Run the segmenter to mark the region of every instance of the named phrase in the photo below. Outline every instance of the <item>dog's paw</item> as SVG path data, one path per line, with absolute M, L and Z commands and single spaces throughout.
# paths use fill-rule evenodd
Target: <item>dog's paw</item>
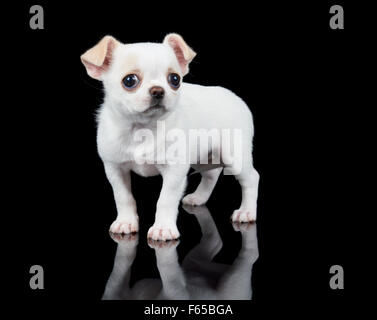
M 256 212 L 255 210 L 247 209 L 239 209 L 234 211 L 231 217 L 231 221 L 234 223 L 246 223 L 255 222 L 256 220 Z
M 182 199 L 182 203 L 185 205 L 196 206 L 200 206 L 205 204 L 207 200 L 206 198 L 200 196 L 193 193 L 187 195 Z
M 148 234 L 148 239 L 163 241 L 174 240 L 178 239 L 180 236 L 180 234 L 175 223 L 169 224 L 162 224 L 156 223 L 149 229 Z
M 131 216 L 126 216 L 118 217 L 112 224 L 109 231 L 114 234 L 128 234 L 138 232 L 138 216 L 134 215 L 129 215 Z

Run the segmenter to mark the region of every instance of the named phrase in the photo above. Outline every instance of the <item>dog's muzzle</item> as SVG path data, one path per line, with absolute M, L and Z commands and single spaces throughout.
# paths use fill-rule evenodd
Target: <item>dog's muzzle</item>
M 144 112 L 149 112 L 154 110 L 163 109 L 164 107 L 163 103 L 162 105 L 162 101 L 163 99 L 165 94 L 165 90 L 161 87 L 157 86 L 153 86 L 149 91 L 151 96 L 151 100 L 150 107 Z

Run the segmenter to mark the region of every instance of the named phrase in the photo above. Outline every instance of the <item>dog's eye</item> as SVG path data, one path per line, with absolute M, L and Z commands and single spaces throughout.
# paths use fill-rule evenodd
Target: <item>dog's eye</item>
M 177 89 L 180 85 L 180 76 L 178 74 L 174 73 L 170 73 L 168 76 L 168 81 L 170 85 L 173 89 Z
M 130 74 L 126 76 L 125 76 L 122 81 L 123 84 L 126 89 L 132 89 L 136 87 L 139 83 L 140 81 L 136 74 Z

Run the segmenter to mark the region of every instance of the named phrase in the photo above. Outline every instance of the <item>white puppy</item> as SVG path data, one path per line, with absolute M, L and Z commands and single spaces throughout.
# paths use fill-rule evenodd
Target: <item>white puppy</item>
M 242 188 L 242 200 L 240 208 L 234 211 L 231 219 L 235 222 L 247 222 L 256 220 L 256 206 L 259 176 L 252 164 L 252 140 L 254 132 L 252 116 L 246 104 L 229 90 L 219 87 L 207 87 L 182 82 L 182 77 L 188 73 L 189 64 L 196 54 L 178 34 L 168 34 L 162 43 L 148 43 L 122 44 L 110 36 L 106 36 L 96 45 L 81 56 L 81 60 L 85 66 L 89 76 L 103 82 L 105 94 L 104 102 L 99 110 L 97 139 L 99 155 L 103 161 L 107 177 L 112 186 L 118 213 L 117 218 L 111 226 L 110 231 L 114 233 L 130 233 L 138 231 L 138 218 L 136 204 L 131 192 L 130 170 L 143 176 L 162 175 L 163 185 L 156 208 L 155 224 L 148 230 L 148 237 L 157 240 L 169 240 L 179 238 L 179 233 L 176 224 L 179 202 L 184 192 L 187 174 L 191 166 L 201 171 L 201 165 L 208 169 L 208 157 L 212 159 L 219 157 L 220 165 L 225 167 L 228 173 L 235 175 Z M 183 147 L 184 161 L 173 161 L 176 153 L 168 150 L 174 143 L 167 138 L 172 131 L 178 137 L 177 130 L 188 137 L 195 128 L 201 132 L 205 130 L 231 131 L 232 139 L 236 135 L 235 130 L 241 133 L 237 142 L 230 141 L 230 148 L 224 148 L 225 138 L 213 139 L 207 148 L 199 147 L 196 139 L 192 139 Z M 208 199 L 222 170 L 218 165 L 210 170 L 205 170 L 201 172 L 202 179 L 196 191 L 183 197 L 183 203 L 191 205 L 203 205 Z M 146 129 L 154 139 L 140 140 L 140 132 L 144 136 Z M 237 145 L 242 147 L 234 154 L 230 153 Z M 160 137 L 161 126 L 167 134 Z M 163 162 L 156 154 L 161 155 L 162 149 Z M 139 159 L 150 159 L 141 163 Z M 150 161 L 151 155 L 156 161 Z

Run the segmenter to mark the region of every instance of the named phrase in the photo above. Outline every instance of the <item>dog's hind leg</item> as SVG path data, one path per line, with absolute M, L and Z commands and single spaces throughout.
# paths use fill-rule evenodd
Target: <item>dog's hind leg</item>
M 208 200 L 215 186 L 221 172 L 223 168 L 220 167 L 206 171 L 201 172 L 202 177 L 200 183 L 197 188 L 193 193 L 187 195 L 182 199 L 182 203 L 188 205 L 197 206 L 204 205 Z
M 233 222 L 249 222 L 256 221 L 257 209 L 258 186 L 259 184 L 259 174 L 254 168 L 252 164 L 252 158 L 248 162 L 244 163 L 243 167 L 241 172 L 235 176 L 241 186 L 242 192 L 242 200 L 241 205 L 239 209 L 234 211 L 231 218 Z

